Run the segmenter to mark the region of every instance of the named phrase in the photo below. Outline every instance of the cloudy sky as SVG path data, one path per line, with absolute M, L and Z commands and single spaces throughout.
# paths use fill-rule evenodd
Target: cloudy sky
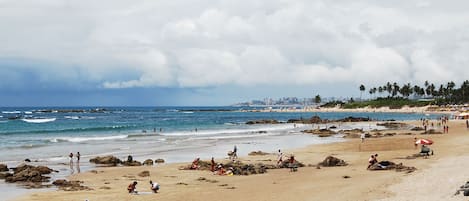
M 266 97 L 280 97 L 287 96 L 310 97 L 315 95 L 340 97 L 359 96 L 358 86 L 363 83 L 367 86 L 384 84 L 388 81 L 402 83 L 422 84 L 426 80 L 436 83 L 445 83 L 452 80 L 459 84 L 469 76 L 469 1 L 463 0 L 434 1 L 424 0 L 411 1 L 407 0 L 384 1 L 368 0 L 220 0 L 138 0 L 82 0 L 78 1 L 62 0 L 0 0 L 0 106 L 63 106 L 98 105 L 102 106 L 125 105 L 226 105 L 237 102 Z

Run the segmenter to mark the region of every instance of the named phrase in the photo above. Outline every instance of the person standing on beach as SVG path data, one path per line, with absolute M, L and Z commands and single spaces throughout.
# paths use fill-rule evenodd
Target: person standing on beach
M 80 152 L 77 152 L 76 157 L 77 157 L 77 161 L 76 166 L 77 166 L 76 169 L 77 167 L 77 172 L 80 173 L 80 159 L 81 155 Z
M 279 167 L 282 165 L 283 161 L 283 154 L 279 148 L 278 152 L 278 156 L 277 165 Z
M 214 172 L 215 170 L 215 166 L 216 164 L 214 160 L 214 157 L 212 157 L 211 160 L 211 172 Z
M 469 129 L 469 120 L 466 120 L 466 128 Z
M 73 154 L 71 151 L 69 155 L 70 161 L 70 165 L 72 168 L 73 164 Z
M 77 158 L 77 162 L 79 165 L 81 154 L 80 156 L 80 152 L 77 152 L 76 156 Z
M 365 140 L 365 133 L 363 133 L 360 135 L 361 140 L 362 144 Z
M 235 144 L 233 151 L 233 161 L 236 157 L 237 159 L 237 147 Z

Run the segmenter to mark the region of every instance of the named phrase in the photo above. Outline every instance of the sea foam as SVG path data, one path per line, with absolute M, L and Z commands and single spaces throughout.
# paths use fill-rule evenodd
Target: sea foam
M 62 142 L 79 142 L 94 141 L 111 140 L 124 139 L 128 137 L 128 135 L 116 135 L 118 136 L 113 136 L 95 137 L 68 137 L 56 138 L 50 139 L 50 142 L 55 142 L 53 143 Z

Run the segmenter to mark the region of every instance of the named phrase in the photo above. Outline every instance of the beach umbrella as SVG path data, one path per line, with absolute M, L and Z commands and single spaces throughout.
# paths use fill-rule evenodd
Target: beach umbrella
M 428 139 L 420 139 L 415 142 L 416 144 L 429 145 L 433 144 L 433 141 Z

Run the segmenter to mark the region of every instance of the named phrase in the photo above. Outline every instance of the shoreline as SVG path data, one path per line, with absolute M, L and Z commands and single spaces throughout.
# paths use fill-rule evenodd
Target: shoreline
M 467 132 L 463 121 L 451 120 L 450 125 L 451 129 L 450 134 L 438 135 L 399 135 L 391 137 L 368 139 L 362 144 L 356 139 L 351 139 L 344 142 L 316 145 L 311 145 L 301 148 L 291 149 L 285 154 L 294 153 L 297 160 L 309 164 L 315 164 L 321 161 L 329 154 L 345 160 L 351 165 L 347 166 L 316 169 L 312 167 L 300 168 L 298 172 L 290 173 L 285 169 L 268 170 L 267 174 L 246 176 L 217 176 L 205 171 L 184 171 L 178 170 L 178 166 L 190 164 L 191 162 L 159 165 L 151 167 L 132 167 L 98 168 L 97 174 L 89 172 L 70 176 L 69 179 L 79 179 L 96 190 L 69 192 L 57 191 L 41 193 L 34 193 L 21 197 L 15 200 L 60 200 L 66 198 L 98 200 L 126 200 L 131 198 L 137 200 L 149 200 L 158 197 L 165 200 L 181 200 L 189 197 L 195 200 L 280 200 L 293 196 L 299 196 L 297 200 L 307 200 L 313 195 L 320 200 L 331 200 L 330 196 L 331 192 L 343 192 L 335 200 L 368 200 L 383 199 L 394 200 L 393 196 L 401 196 L 402 186 L 414 180 L 406 181 L 407 178 L 419 177 L 426 171 L 436 169 L 430 164 L 439 164 L 441 160 L 465 154 L 463 144 L 469 141 L 462 136 Z M 404 163 L 404 165 L 418 167 L 416 172 L 408 174 L 391 171 L 369 171 L 365 169 L 369 155 L 376 152 L 380 153 L 380 160 L 390 160 Z M 146 190 L 148 178 L 141 178 L 136 175 L 143 170 L 149 170 L 153 179 L 162 185 L 161 193 L 153 195 L 143 195 L 135 196 L 127 194 L 124 189 L 133 178 L 137 179 L 143 185 L 139 188 Z M 432 147 L 437 150 L 436 155 L 426 159 L 419 158 L 410 160 L 398 159 L 416 152 L 412 144 L 414 136 L 432 138 L 436 143 Z M 275 161 L 276 155 L 269 155 L 265 156 L 250 156 L 242 157 L 241 161 L 250 162 L 260 162 Z M 445 192 L 446 198 L 460 200 L 465 197 L 455 197 L 451 196 L 458 187 L 464 183 L 464 178 L 452 175 L 462 181 L 452 182 L 458 186 L 452 187 L 453 191 Z M 196 180 L 200 177 L 204 177 L 218 182 L 212 184 Z M 434 174 L 441 174 L 441 170 L 437 168 Z M 431 195 L 432 189 L 423 188 L 418 189 L 427 190 Z M 257 186 L 262 186 L 266 189 L 253 189 Z M 453 150 L 453 143 L 460 144 Z M 345 179 L 341 176 L 350 176 L 350 179 Z M 222 197 L 215 192 L 222 191 Z M 405 121 L 414 124 L 418 121 Z M 421 185 L 428 185 L 432 182 L 426 182 Z M 352 186 L 358 182 L 361 186 Z M 111 189 L 100 189 L 107 186 Z M 281 192 L 274 195 L 270 192 Z M 388 190 L 390 186 L 395 190 Z M 257 195 L 253 196 L 254 191 Z
M 361 113 L 359 112 L 368 113 L 380 113 L 378 112 L 387 113 L 411 113 L 434 114 L 451 114 L 459 112 L 458 110 L 452 110 L 445 107 L 438 107 L 438 111 L 434 109 L 435 106 L 413 107 L 404 106 L 404 107 L 397 109 L 391 109 L 388 107 L 382 107 L 378 108 L 366 107 L 362 108 L 346 109 L 338 107 L 330 107 L 326 108 L 322 107 L 317 107 L 309 106 L 300 108 L 289 106 L 281 107 L 277 108 L 273 108 L 270 106 L 265 106 L 264 109 L 251 110 L 247 110 L 244 112 L 305 112 L 316 112 L 320 113 L 335 112 L 340 112 Z M 432 108 L 430 111 L 429 108 Z

